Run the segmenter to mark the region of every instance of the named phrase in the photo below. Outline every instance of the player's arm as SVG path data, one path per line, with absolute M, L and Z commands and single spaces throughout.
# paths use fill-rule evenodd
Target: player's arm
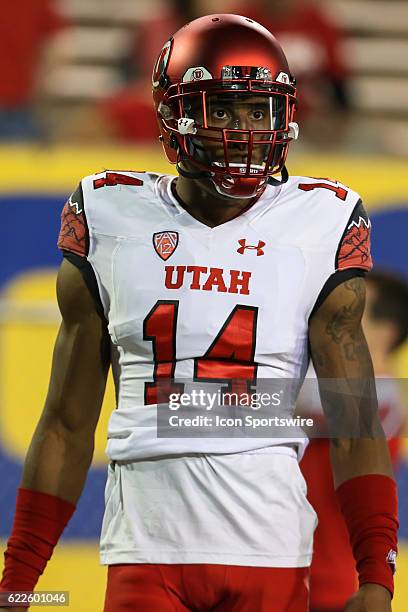
M 328 296 L 313 315 L 309 327 L 309 338 L 313 362 L 319 381 L 320 394 L 331 437 L 331 459 L 335 486 L 349 532 L 360 580 L 360 590 L 357 598 L 349 605 L 351 610 L 389 610 L 393 583 L 390 551 L 396 551 L 397 517 L 397 498 L 388 449 L 379 419 L 372 362 L 361 326 L 361 320 L 365 303 L 365 280 L 360 277 L 355 277 L 337 286 Z
M 109 341 L 105 322 L 98 313 L 94 301 L 79 270 L 65 259 L 62 264 L 57 278 L 57 297 L 62 319 L 54 350 L 51 376 L 45 406 L 28 451 L 24 467 L 22 486 L 60 497 L 75 504 L 79 499 L 92 458 L 94 447 L 94 435 L 103 399 L 109 366 Z
M 6 561 L 1 590 L 32 590 L 52 553 L 53 548 L 74 510 L 83 488 L 94 450 L 94 435 L 102 403 L 109 366 L 109 344 L 105 322 L 98 312 L 94 300 L 79 270 L 68 261 L 64 260 L 59 271 L 57 283 L 57 294 L 62 320 L 55 346 L 49 388 L 44 408 L 27 453 L 21 486 L 19 492 L 13 530 L 5 556 Z

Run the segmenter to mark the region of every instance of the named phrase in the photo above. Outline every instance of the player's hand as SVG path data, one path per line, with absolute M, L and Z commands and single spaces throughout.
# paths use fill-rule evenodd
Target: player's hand
M 376 584 L 364 584 L 358 591 L 349 601 L 344 608 L 344 612 L 391 612 L 391 594 L 386 588 Z

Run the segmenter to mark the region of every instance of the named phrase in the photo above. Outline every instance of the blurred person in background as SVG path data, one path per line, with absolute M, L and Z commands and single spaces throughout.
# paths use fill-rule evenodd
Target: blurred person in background
M 155 62 L 162 45 L 163 40 L 167 40 L 171 34 L 184 25 L 199 16 L 222 10 L 223 0 L 216 3 L 212 0 L 192 0 L 188 2 L 181 0 L 169 0 L 158 13 L 153 14 L 150 19 L 142 21 L 136 29 L 134 40 L 129 57 L 124 61 L 124 74 L 128 82 L 124 87 L 102 102 L 98 107 L 96 116 L 91 120 L 95 127 L 95 121 L 103 122 L 104 130 L 93 130 L 105 139 L 117 141 L 124 143 L 147 142 L 157 139 L 159 134 L 156 117 L 151 104 L 151 67 Z
M 302 120 L 303 135 L 315 141 L 325 140 L 329 134 L 328 130 L 341 116 L 341 122 L 337 127 L 336 136 L 341 136 L 345 129 L 345 112 L 350 108 L 349 69 L 342 30 L 321 2 L 314 0 L 259 0 L 255 3 L 248 0 L 231 2 L 230 8 L 254 19 L 273 32 L 283 48 L 297 80 L 299 103 L 299 110 Z M 319 126 L 316 130 L 316 120 Z
M 158 135 L 157 124 L 149 102 L 150 90 L 149 66 L 154 62 L 162 41 L 183 24 L 201 15 L 222 12 L 238 13 L 250 17 L 272 31 L 284 49 L 297 80 L 300 117 L 302 121 L 304 140 L 321 145 L 322 140 L 328 147 L 332 141 L 337 147 L 347 128 L 347 111 L 350 107 L 350 95 L 348 83 L 349 71 L 344 45 L 344 37 L 341 29 L 316 0 L 259 0 L 253 3 L 246 0 L 215 2 L 211 0 L 194 0 L 188 3 L 177 0 L 173 0 L 164 6 L 161 12 L 138 26 L 134 45 L 127 61 L 125 73 L 131 80 L 125 87 L 104 101 L 99 107 L 100 119 L 107 128 L 96 131 L 104 137 L 127 143 L 148 141 Z M 335 141 L 328 137 L 334 129 L 336 133 Z
M 54 0 L 24 0 L 20 2 L 2 2 L 1 10 L 0 33 L 0 140 L 11 141 L 22 141 L 33 140 L 43 137 L 41 122 L 35 109 L 40 105 L 42 78 L 49 61 L 50 43 L 58 32 L 68 24 L 58 11 Z
M 198 1 L 184 2 L 180 0 L 171 0 L 165 4 L 159 12 L 155 13 L 148 19 L 141 22 L 136 29 L 134 40 L 130 53 L 123 63 L 123 74 L 128 82 L 125 86 L 111 96 L 101 102 L 97 110 L 97 116 L 107 128 L 103 132 L 104 138 L 124 143 L 147 142 L 157 139 L 159 134 L 156 117 L 151 102 L 151 67 L 155 62 L 164 40 L 168 39 L 174 31 L 178 29 L 184 24 L 194 19 L 199 13 L 203 3 Z
M 308 486 L 308 498 L 317 513 L 319 522 L 314 537 L 314 549 L 311 570 L 311 612 L 340 612 L 351 595 L 356 590 L 358 582 L 353 555 L 346 526 L 336 498 L 329 458 L 329 440 L 325 438 L 315 438 L 310 441 L 300 466 Z M 394 355 L 408 337 L 408 284 L 404 279 L 386 271 L 374 271 L 367 275 L 366 307 L 363 318 L 363 327 L 373 362 L 376 379 L 380 418 L 387 438 L 394 469 L 398 467 L 401 451 L 401 439 L 406 418 L 406 410 L 401 390 L 392 376 Z M 298 404 L 298 411 L 313 418 L 320 435 L 327 431 L 317 389 L 312 382 L 313 387 L 306 386 L 302 391 Z

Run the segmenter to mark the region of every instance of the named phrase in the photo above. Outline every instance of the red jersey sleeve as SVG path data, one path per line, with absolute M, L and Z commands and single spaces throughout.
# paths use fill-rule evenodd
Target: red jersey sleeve
M 61 250 L 70 252 L 83 257 L 87 257 L 89 246 L 89 235 L 85 212 L 82 186 L 80 183 L 78 187 L 69 198 L 65 204 L 61 214 L 61 227 L 58 239 L 58 246 Z
M 363 205 L 360 199 L 355 207 L 346 227 L 340 242 L 337 252 L 335 265 L 337 270 L 344 270 L 352 268 L 359 268 L 365 271 L 370 271 L 373 265 L 371 255 L 371 243 L 370 239 L 371 231 L 371 224 Z

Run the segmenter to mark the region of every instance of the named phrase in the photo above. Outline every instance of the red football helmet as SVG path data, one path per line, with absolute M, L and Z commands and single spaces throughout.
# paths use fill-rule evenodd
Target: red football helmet
M 202 17 L 191 22 L 182 28 L 163 46 L 154 68 L 152 77 L 153 95 L 164 149 L 169 162 L 178 164 L 179 173 L 193 178 L 210 177 L 221 194 L 236 198 L 251 197 L 261 194 L 273 174 L 283 171 L 289 142 L 298 136 L 298 125 L 293 122 L 296 104 L 296 89 L 284 53 L 273 35 L 262 26 L 247 17 L 229 14 L 221 14 Z M 188 162 L 187 169 L 179 166 L 181 161 Z

